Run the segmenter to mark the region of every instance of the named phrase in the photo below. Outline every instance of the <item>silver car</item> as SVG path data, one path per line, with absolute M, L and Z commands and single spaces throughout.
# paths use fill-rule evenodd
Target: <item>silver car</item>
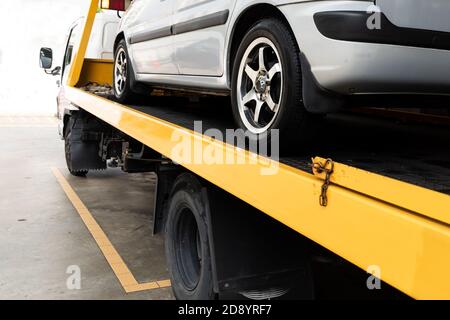
M 143 85 L 231 95 L 234 116 L 238 126 L 257 136 L 270 133 L 270 129 L 279 129 L 285 135 L 302 135 L 317 114 L 329 113 L 355 101 L 377 101 L 376 97 L 410 97 L 450 94 L 450 0 L 387 0 L 365 1 L 334 0 L 326 1 L 292 0 L 134 0 L 123 17 L 115 45 L 114 90 L 118 101 L 127 102 Z

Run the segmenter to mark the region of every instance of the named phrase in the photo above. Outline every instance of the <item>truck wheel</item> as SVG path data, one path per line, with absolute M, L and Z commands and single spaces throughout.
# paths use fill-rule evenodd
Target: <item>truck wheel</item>
M 70 119 L 64 135 L 65 139 L 65 155 L 67 167 L 69 171 L 73 176 L 80 177 L 84 177 L 88 174 L 88 170 L 74 170 L 73 167 L 74 167 L 72 162 L 73 158 L 72 151 L 71 153 L 73 140 L 72 137 L 72 128 L 73 126 L 72 121 L 73 121 L 71 116 L 71 121 Z
M 133 76 L 133 71 L 129 57 L 127 48 L 125 40 L 121 40 L 117 46 L 115 53 L 114 65 L 113 82 L 113 86 L 115 98 L 121 103 L 125 103 L 130 101 L 133 95 L 133 92 L 131 88 L 131 81 Z
M 168 214 L 166 222 L 165 235 L 166 233 L 165 243 L 166 255 L 174 293 L 176 298 L 180 300 L 210 300 L 214 299 L 212 266 L 206 214 L 208 206 L 206 194 L 202 193 L 202 187 L 196 178 L 190 174 L 183 174 L 175 181 L 168 208 Z
M 307 126 L 310 116 L 302 104 L 302 86 L 301 63 L 298 48 L 294 37 L 284 23 L 276 19 L 266 19 L 259 22 L 246 33 L 238 49 L 234 63 L 232 75 L 232 102 L 234 118 L 240 128 L 247 130 L 250 136 L 255 139 L 270 138 L 272 129 L 280 129 L 280 138 L 284 141 L 300 138 L 309 132 Z

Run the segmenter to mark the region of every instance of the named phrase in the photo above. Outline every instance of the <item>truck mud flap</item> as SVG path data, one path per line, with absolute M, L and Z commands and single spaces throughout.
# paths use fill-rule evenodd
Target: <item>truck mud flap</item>
M 71 116 L 65 137 L 66 139 L 66 157 L 68 169 L 73 172 L 88 170 L 105 170 L 107 167 L 106 161 L 102 159 L 100 152 L 102 125 L 98 120 L 84 113 L 77 112 Z

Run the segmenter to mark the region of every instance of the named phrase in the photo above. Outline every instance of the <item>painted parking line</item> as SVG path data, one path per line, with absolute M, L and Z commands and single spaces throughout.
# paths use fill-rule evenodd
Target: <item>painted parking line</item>
M 170 287 L 171 285 L 169 280 L 158 281 L 146 283 L 138 283 L 126 264 L 123 260 L 93 216 L 87 208 L 62 174 L 57 168 L 52 168 L 53 173 L 65 193 L 80 216 L 82 220 L 93 237 L 112 269 L 126 293 L 136 292 Z

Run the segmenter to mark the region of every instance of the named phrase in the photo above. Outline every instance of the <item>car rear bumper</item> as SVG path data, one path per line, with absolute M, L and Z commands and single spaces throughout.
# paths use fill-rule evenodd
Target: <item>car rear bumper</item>
M 369 1 L 319 1 L 314 2 L 292 4 L 280 7 L 291 25 L 301 50 L 310 64 L 312 74 L 322 88 L 341 94 L 415 93 L 438 94 L 450 94 L 450 72 L 446 66 L 450 65 L 450 33 L 398 27 L 393 24 L 380 12 L 380 29 L 368 29 L 367 20 L 373 16 L 374 5 Z
M 387 44 L 422 48 L 435 49 L 450 50 L 450 32 L 445 32 L 411 28 L 399 27 L 395 25 L 380 11 L 377 25 L 379 22 L 379 28 L 373 23 L 374 29 L 368 29 L 368 22 L 374 14 L 363 11 L 329 11 L 327 12 L 319 12 L 314 15 L 314 20 L 317 28 L 321 34 L 328 38 L 336 40 L 368 43 Z

